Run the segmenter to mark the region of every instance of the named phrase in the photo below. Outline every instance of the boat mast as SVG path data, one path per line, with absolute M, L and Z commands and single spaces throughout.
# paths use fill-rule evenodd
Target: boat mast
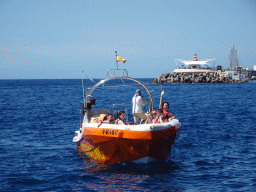
M 82 71 L 82 81 L 83 93 L 83 101 L 84 99 L 84 91 L 83 78 L 83 69 Z
M 118 70 L 118 66 L 117 55 L 117 51 L 115 51 L 116 55 L 116 64 Z

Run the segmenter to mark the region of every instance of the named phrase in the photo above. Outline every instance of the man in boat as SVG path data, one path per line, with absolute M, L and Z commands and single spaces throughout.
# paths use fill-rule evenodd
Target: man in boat
M 90 122 L 92 116 L 91 113 L 91 109 L 92 105 L 96 105 L 96 99 L 92 98 L 89 102 L 88 101 L 86 107 L 84 102 L 83 107 L 83 117 L 85 114 L 86 111 L 87 113 L 88 122 Z
M 108 114 L 102 119 L 104 120 L 99 120 L 99 122 L 98 127 L 99 127 L 103 124 L 115 124 L 115 122 L 112 114 Z
M 141 95 L 141 90 L 137 89 L 135 94 L 132 100 L 133 106 L 132 113 L 133 111 L 134 121 L 135 125 L 137 125 L 139 121 L 139 118 L 143 119 L 142 120 L 141 124 L 144 124 L 147 118 L 144 112 L 143 111 L 142 106 L 145 106 L 146 102 L 150 100 L 150 98 L 149 98 L 146 100 L 145 101 Z
M 103 123 L 111 124 L 115 124 L 114 118 L 112 114 L 108 114 L 107 117 L 107 119 L 102 121 L 104 122 Z
M 169 111 L 168 112 L 169 107 L 169 103 L 168 102 L 164 102 L 163 104 L 163 96 L 165 93 L 164 89 L 163 91 L 162 89 L 160 100 L 159 109 L 162 109 L 163 111 L 163 115 L 164 117 L 169 119 L 170 120 L 177 118 Z
M 148 124 L 152 124 L 153 122 L 153 116 L 151 112 L 148 112 L 146 113 L 147 119 L 146 123 Z

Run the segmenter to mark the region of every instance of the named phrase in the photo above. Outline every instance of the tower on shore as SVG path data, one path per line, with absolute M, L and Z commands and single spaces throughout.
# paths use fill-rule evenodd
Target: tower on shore
M 237 70 L 237 68 L 239 65 L 239 63 L 237 55 L 237 50 L 234 45 L 233 46 L 230 51 L 230 57 L 229 55 L 230 62 L 230 66 L 231 70 Z
M 194 61 L 198 61 L 197 57 L 197 53 L 194 53 L 193 60 Z

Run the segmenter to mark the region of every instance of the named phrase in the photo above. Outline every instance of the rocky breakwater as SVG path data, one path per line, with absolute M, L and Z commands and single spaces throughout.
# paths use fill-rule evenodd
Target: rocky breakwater
M 208 73 L 167 73 L 160 75 L 162 76 L 157 77 L 149 83 L 193 83 L 236 83 L 249 82 L 246 80 L 242 81 L 240 80 L 231 79 L 230 77 L 223 74 L 216 72 L 212 73 L 206 72 Z

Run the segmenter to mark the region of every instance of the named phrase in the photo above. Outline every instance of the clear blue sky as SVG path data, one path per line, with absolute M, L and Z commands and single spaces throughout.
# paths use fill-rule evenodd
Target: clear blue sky
M 229 66 L 229 55 L 230 49 L 234 44 L 237 48 L 240 65 L 251 69 L 256 63 L 256 2 L 252 0 L 156 0 L 149 1 L 143 0 L 76 0 L 21 0 L 0 0 L 0 79 L 40 79 L 81 78 L 81 71 L 91 78 L 104 78 L 108 69 L 116 67 L 115 58 L 115 50 L 118 50 L 118 55 L 128 60 L 125 64 L 119 62 L 119 68 L 127 68 L 130 77 L 150 77 L 154 78 L 166 72 L 172 72 L 175 67 L 175 59 L 192 59 L 194 53 L 198 54 L 198 60 L 216 58 L 216 65 L 221 65 L 225 68 Z

